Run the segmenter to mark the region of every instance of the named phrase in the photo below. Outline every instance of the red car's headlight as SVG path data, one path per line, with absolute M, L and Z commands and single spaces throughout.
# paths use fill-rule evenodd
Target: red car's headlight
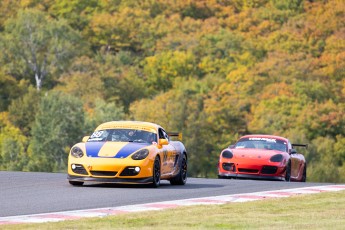
M 134 160 L 140 160 L 144 159 L 148 156 L 149 152 L 149 150 L 147 149 L 143 149 L 141 150 L 140 150 L 132 155 L 131 158 Z
M 222 152 L 222 157 L 229 159 L 231 159 L 233 157 L 233 153 L 231 151 L 227 150 L 226 150 Z
M 84 153 L 83 152 L 79 147 L 75 146 L 76 147 L 72 147 L 71 151 L 71 155 L 74 157 L 79 158 L 83 157 Z
M 277 154 L 273 156 L 270 158 L 271 163 L 272 162 L 281 162 L 283 159 L 283 155 L 281 154 Z

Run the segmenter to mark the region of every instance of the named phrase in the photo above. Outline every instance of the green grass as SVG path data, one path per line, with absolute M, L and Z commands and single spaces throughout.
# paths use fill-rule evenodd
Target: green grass
M 0 229 L 31 229 L 35 230 L 40 229 L 161 229 L 249 229 L 336 229 L 345 229 L 345 191 L 339 192 L 331 192 L 296 196 L 288 198 L 271 199 L 241 203 L 230 203 L 223 205 L 215 205 L 183 207 L 161 211 L 152 211 L 136 213 L 124 214 L 102 218 L 89 218 L 71 221 L 65 221 L 53 223 L 35 224 L 25 224 L 0 226 Z

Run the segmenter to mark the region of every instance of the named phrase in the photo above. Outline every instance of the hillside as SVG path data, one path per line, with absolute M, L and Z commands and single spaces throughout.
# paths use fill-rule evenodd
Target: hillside
M 39 171 L 66 171 L 67 152 L 72 145 L 88 134 L 101 122 L 120 119 L 143 120 L 157 123 L 171 131 L 181 131 L 189 154 L 189 176 L 216 177 L 216 165 L 220 151 L 244 134 L 253 133 L 273 134 L 287 137 L 293 142 L 308 143 L 310 147 L 306 150 L 301 149 L 308 162 L 308 181 L 345 182 L 345 2 L 341 0 L 186 0 L 92 0 L 88 1 L 68 0 L 1 0 L 0 5 L 0 111 L 0 170 Z

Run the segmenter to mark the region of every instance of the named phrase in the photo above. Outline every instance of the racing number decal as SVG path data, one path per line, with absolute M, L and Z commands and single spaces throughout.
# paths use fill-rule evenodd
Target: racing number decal
M 168 154 L 168 152 L 165 148 L 163 151 L 163 163 L 166 164 L 167 164 Z
M 169 172 L 168 167 L 167 169 L 168 161 L 168 151 L 167 149 L 163 149 L 162 154 L 163 154 L 162 165 L 162 174 L 165 174 Z

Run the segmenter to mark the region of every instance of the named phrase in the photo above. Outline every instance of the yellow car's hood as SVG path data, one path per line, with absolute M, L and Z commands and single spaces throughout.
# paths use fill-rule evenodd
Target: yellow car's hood
M 151 145 L 150 143 L 146 143 L 124 142 L 86 142 L 85 144 L 85 148 L 87 157 L 92 157 L 121 158 L 125 158 L 132 154 L 140 149 L 144 148 Z

